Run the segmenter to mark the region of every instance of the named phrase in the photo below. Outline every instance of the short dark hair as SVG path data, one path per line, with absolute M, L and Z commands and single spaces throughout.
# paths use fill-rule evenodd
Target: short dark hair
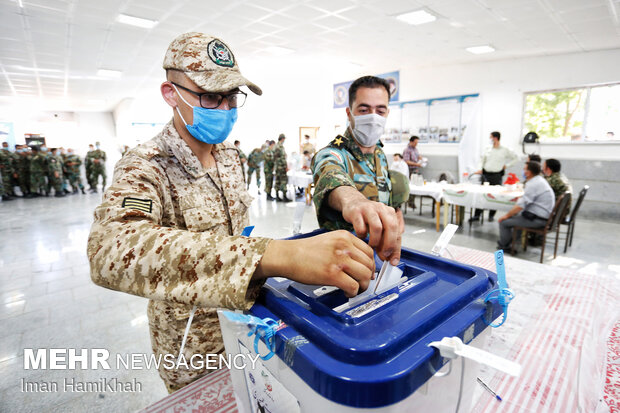
M 401 158 L 402 159 L 403 159 L 403 155 L 399 153 L 394 153 L 393 157 L 394 156 L 397 156 Z
M 305 134 L 304 137 L 309 139 L 311 137 L 307 134 Z
M 278 142 L 282 141 L 286 138 L 284 134 L 280 134 L 278 138 Z
M 388 102 L 391 96 L 389 83 L 385 79 L 374 76 L 364 76 L 357 79 L 353 82 L 349 88 L 349 107 L 352 107 L 354 101 L 356 96 L 357 91 L 360 87 L 373 88 L 377 88 L 384 87 L 388 95 Z
M 492 131 L 490 135 L 493 137 L 498 139 L 499 140 L 500 140 L 501 136 L 500 132 L 496 131 Z
M 273 140 L 269 140 L 269 145 L 270 145 L 277 143 Z
M 545 160 L 546 167 L 547 167 L 554 173 L 560 172 L 561 168 L 561 164 L 559 160 L 552 158 Z
M 533 161 L 528 161 L 530 162 L 526 162 L 527 170 L 528 170 L 535 176 L 540 174 L 541 170 L 541 165 L 539 162 Z
M 234 145 L 240 144 L 240 141 L 239 140 L 235 140 L 234 143 Z
M 541 163 L 542 159 L 541 159 L 540 155 L 536 154 L 529 154 L 528 157 L 529 161 L 531 161 Z
M 309 154 L 311 153 L 307 150 L 304 150 L 303 153 L 305 155 Z
M 409 141 L 412 142 L 416 140 L 419 140 L 419 137 L 414 135 L 410 137 Z

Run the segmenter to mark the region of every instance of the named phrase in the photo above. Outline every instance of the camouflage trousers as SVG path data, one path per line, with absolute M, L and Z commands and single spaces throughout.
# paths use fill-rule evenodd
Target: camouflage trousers
M 273 173 L 273 168 L 265 168 L 264 171 L 265 187 L 265 191 L 267 194 L 271 194 L 272 189 L 273 185 L 274 174 Z
M 51 191 L 52 186 L 57 194 L 62 192 L 62 187 L 63 177 L 62 173 L 59 173 L 59 178 L 55 177 L 53 173 L 49 175 L 48 176 L 48 183 L 47 192 Z
M 160 354 L 163 359 L 166 354 L 173 354 L 177 360 L 188 318 L 177 318 L 174 313 L 167 307 L 166 303 L 150 300 L 147 310 L 152 349 L 157 358 Z M 188 363 L 193 354 L 218 354 L 224 352 L 224 346 L 216 309 L 207 309 L 199 308 L 196 312 L 190 328 L 183 354 Z M 181 365 L 178 369 L 166 369 L 162 362 L 159 366 L 159 374 L 164 382 L 169 393 L 176 391 L 206 374 L 215 371 L 204 368 L 193 369 L 190 364 L 188 370 Z
M 12 194 L 13 192 L 12 179 L 12 174 L 8 173 L 9 172 L 2 171 L 2 176 L 3 194 Z
M 43 192 L 48 191 L 47 186 L 45 173 L 44 175 L 42 172 L 31 172 L 30 177 L 30 188 L 31 192 L 35 193 L 39 193 Z
M 288 180 L 286 168 L 282 168 L 284 169 L 277 169 L 275 175 L 275 187 L 276 191 L 283 191 L 284 194 L 286 194 L 287 188 L 287 184 Z
M 260 173 L 260 168 L 248 168 L 247 177 L 247 184 L 248 188 L 251 183 L 252 179 L 252 175 L 255 174 L 256 176 L 257 185 L 260 189 L 261 182 Z
M 106 184 L 106 178 L 105 167 L 102 165 L 93 165 L 91 169 L 90 180 L 89 178 L 89 183 L 92 188 L 96 188 L 98 183 L 99 177 L 100 175 L 102 178 L 102 187 L 105 188 Z
M 70 173 L 66 175 L 66 177 L 74 192 L 78 190 L 79 189 L 83 189 L 84 187 L 82 183 L 81 177 L 79 173 Z
M 30 193 L 30 179 L 29 174 L 24 171 L 20 171 L 18 178 L 18 184 L 21 190 L 23 195 Z

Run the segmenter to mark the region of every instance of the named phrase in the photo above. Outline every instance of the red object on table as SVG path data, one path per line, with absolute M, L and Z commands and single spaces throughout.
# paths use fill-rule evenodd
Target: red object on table
M 509 173 L 507 179 L 504 181 L 504 185 L 510 185 L 518 183 L 519 181 L 518 177 L 513 173 Z

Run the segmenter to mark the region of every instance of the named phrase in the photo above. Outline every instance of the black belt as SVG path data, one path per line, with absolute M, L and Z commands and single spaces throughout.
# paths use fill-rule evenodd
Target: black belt
M 500 174 L 502 175 L 504 174 L 504 170 L 497 172 L 493 172 L 487 171 L 483 169 L 483 174 L 490 175 L 496 175 Z

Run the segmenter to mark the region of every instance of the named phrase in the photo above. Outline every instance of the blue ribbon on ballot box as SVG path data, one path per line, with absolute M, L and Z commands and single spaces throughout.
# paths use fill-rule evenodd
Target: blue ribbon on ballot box
M 498 288 L 489 292 L 485 297 L 484 302 L 497 301 L 503 309 L 503 315 L 501 321 L 498 323 L 494 323 L 487 321 L 484 317 L 483 319 L 487 325 L 495 328 L 503 325 L 507 318 L 508 306 L 515 296 L 513 291 L 509 289 L 506 279 L 504 260 L 504 255 L 502 250 L 499 250 L 494 253 L 498 280 Z

